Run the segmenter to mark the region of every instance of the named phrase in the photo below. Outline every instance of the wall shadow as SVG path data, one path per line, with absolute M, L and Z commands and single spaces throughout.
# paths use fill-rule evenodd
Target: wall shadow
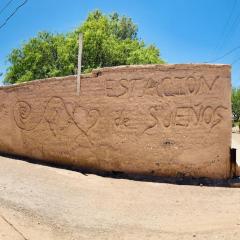
M 53 162 L 49 161 L 44 161 L 37 159 L 22 156 L 8 153 L 0 152 L 0 156 L 10 158 L 14 161 L 14 160 L 18 160 L 27 162 L 32 164 L 36 164 L 44 166 L 52 167 L 60 169 L 65 169 L 77 172 L 86 176 L 90 174 L 94 174 L 100 176 L 108 178 L 120 179 L 124 179 L 136 181 L 152 182 L 159 183 L 163 183 L 179 185 L 203 186 L 216 187 L 240 187 L 240 177 L 233 176 L 233 178 L 229 179 L 220 179 L 200 178 L 188 177 L 180 175 L 176 177 L 163 177 L 150 175 L 131 174 L 117 171 L 113 171 L 109 172 L 82 168 L 68 165 L 64 164 L 57 164 Z

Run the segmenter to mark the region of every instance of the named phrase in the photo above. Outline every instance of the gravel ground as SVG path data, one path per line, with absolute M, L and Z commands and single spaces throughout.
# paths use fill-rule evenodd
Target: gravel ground
M 217 239 L 236 240 L 240 239 L 240 188 L 236 188 L 189 186 L 159 183 L 133 181 L 133 180 L 106 178 L 94 175 L 84 175 L 78 172 L 33 164 L 27 162 L 0 157 L 0 240 L 43 240 L 104 239 L 164 239 L 168 240 L 183 239 Z

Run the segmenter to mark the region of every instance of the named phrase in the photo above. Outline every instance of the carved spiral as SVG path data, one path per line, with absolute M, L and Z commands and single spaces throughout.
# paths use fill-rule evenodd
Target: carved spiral
M 40 114 L 34 113 L 32 107 L 28 102 L 24 101 L 17 101 L 14 107 L 14 119 L 16 123 L 16 124 L 20 129 L 28 131 L 32 130 L 38 125 L 41 120 L 41 118 Z

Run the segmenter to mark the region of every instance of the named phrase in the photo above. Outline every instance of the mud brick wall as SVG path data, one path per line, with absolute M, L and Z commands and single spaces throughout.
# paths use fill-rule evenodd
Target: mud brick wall
M 80 168 L 95 171 L 118 171 L 127 173 L 166 176 L 185 176 L 219 178 L 230 178 L 231 112 L 231 94 L 230 65 L 187 64 L 171 65 L 124 66 L 94 70 L 91 74 L 82 76 L 80 97 L 76 93 L 76 76 L 39 80 L 12 86 L 0 87 L 0 151 L 29 157 L 51 162 L 76 166 Z

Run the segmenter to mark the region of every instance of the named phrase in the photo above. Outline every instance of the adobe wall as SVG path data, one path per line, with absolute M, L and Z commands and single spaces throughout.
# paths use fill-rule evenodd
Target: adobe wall
M 76 76 L 39 80 L 28 83 L 0 88 L 0 151 L 58 163 L 71 165 L 90 170 L 117 171 L 129 173 L 164 176 L 186 176 L 220 178 L 230 178 L 231 114 L 231 96 L 230 65 L 180 64 L 178 65 L 161 65 L 127 66 L 108 68 L 93 71 L 91 75 L 83 75 L 81 81 L 81 94 L 77 97 L 76 90 Z

